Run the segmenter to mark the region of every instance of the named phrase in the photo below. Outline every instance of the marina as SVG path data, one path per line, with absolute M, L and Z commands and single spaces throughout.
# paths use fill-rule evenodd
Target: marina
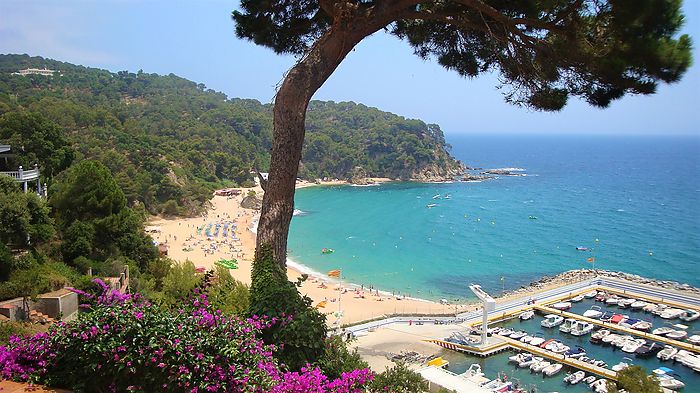
M 446 324 L 451 321 L 460 325 L 444 329 L 446 336 L 422 339 L 445 349 L 439 355 L 450 362 L 447 372 L 458 375 L 473 365 L 479 365 L 486 376 L 502 382 L 505 375 L 516 386 L 527 390 L 580 392 L 589 391 L 603 391 L 598 380 L 617 380 L 617 372 L 630 365 L 637 365 L 656 375 L 663 383 L 665 388 L 689 392 L 700 383 L 700 367 L 696 367 L 700 346 L 680 338 L 667 337 L 668 332 L 682 330 L 692 337 L 700 327 L 694 316 L 700 308 L 700 297 L 691 293 L 608 278 L 597 278 L 534 293 L 484 307 L 489 311 L 484 314 L 482 309 L 457 315 L 453 318 L 422 318 L 422 323 Z M 405 323 L 401 316 L 356 326 L 354 331 L 378 328 Z M 656 356 L 661 348 L 672 348 L 672 355 L 665 361 Z M 617 339 L 613 342 L 591 338 L 604 333 Z M 611 320 L 606 321 L 582 315 L 591 309 L 598 318 L 611 316 Z M 543 327 L 544 316 L 557 317 L 559 321 Z M 432 373 L 431 382 L 440 385 L 440 373 Z M 481 327 L 485 322 L 488 333 L 484 343 Z M 626 320 L 647 330 L 640 330 L 625 325 Z M 662 310 L 676 308 L 683 311 L 663 314 Z M 558 304 L 567 310 L 551 308 L 552 304 Z M 464 379 L 463 384 L 479 386 Z M 636 351 L 646 344 L 647 350 Z M 680 320 L 681 315 L 690 320 Z

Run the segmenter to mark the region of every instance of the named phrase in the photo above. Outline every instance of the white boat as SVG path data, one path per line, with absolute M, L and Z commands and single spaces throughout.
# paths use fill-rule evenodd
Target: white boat
M 441 198 L 441 194 L 437 194 L 433 196 L 432 199 L 439 199 Z
M 575 336 L 581 336 L 585 335 L 589 333 L 594 329 L 594 325 L 590 323 L 583 321 L 576 321 L 573 325 L 569 333 Z
M 596 379 L 597 378 L 593 375 L 586 377 L 581 381 L 584 383 L 588 385 L 589 385 L 595 381 Z
M 432 208 L 438 206 L 437 204 L 433 203 L 429 204 L 427 204 L 426 207 L 428 208 Z
M 659 381 L 660 386 L 667 389 L 676 390 L 682 389 L 685 385 L 683 382 L 676 378 L 675 377 L 674 370 L 664 367 L 660 367 L 652 371 L 654 375 Z
M 613 366 L 612 365 L 612 370 L 616 372 L 622 371 L 632 365 L 633 365 L 632 360 L 629 358 L 625 357 L 624 359 L 617 364 Z
M 592 334 L 591 338 L 591 342 L 596 343 L 600 341 L 605 337 L 610 334 L 611 334 L 610 330 L 606 329 L 601 329 Z
M 593 290 L 588 292 L 584 294 L 583 293 L 584 298 L 590 299 L 596 297 L 597 293 L 597 291 L 595 290 Z
M 583 371 L 578 371 L 572 374 L 571 374 L 564 379 L 565 382 L 567 382 L 572 385 L 578 384 L 581 380 L 583 380 L 585 376 L 585 372 Z
M 524 343 L 530 343 L 530 341 L 535 337 L 528 335 L 526 335 L 522 337 L 518 340 Z
M 643 331 L 647 331 L 653 327 L 651 322 L 645 321 L 638 321 L 631 326 L 633 329 Z
M 684 310 L 675 308 L 670 308 L 666 309 L 658 315 L 663 319 L 672 319 L 679 318 L 684 312 Z
M 687 322 L 696 320 L 696 319 L 700 318 L 700 312 L 693 310 L 687 309 L 681 314 L 679 318 L 684 321 L 688 321 Z
M 628 339 L 625 343 L 622 348 L 622 351 L 628 353 L 633 353 L 641 346 L 646 344 L 646 340 L 642 339 Z
M 541 322 L 541 326 L 544 327 L 549 328 L 557 326 L 563 323 L 564 319 L 563 317 L 557 315 L 551 314 L 545 316 L 545 319 Z
M 527 335 L 527 332 L 523 331 L 517 331 L 513 333 L 509 336 L 509 337 L 513 339 L 518 340 Z
M 664 304 L 656 304 L 655 306 L 651 308 L 650 312 L 655 315 L 659 315 L 665 310 L 670 307 Z M 643 308 L 646 309 L 646 308 L 647 307 Z
M 652 329 L 652 334 L 662 336 L 664 336 L 669 333 L 675 331 L 675 329 L 668 327 L 661 327 L 653 330 Z
M 608 389 L 607 388 L 607 380 L 602 378 L 595 381 L 588 386 L 596 393 L 607 393 Z
M 572 307 L 572 303 L 570 302 L 559 302 L 551 305 L 549 306 L 552 308 L 559 310 L 567 310 L 571 308 Z
M 671 359 L 678 353 L 678 349 L 669 345 L 667 345 L 658 353 L 657 354 L 657 358 L 663 361 L 665 361 Z
M 630 305 L 630 308 L 635 309 L 642 309 L 650 303 L 640 300 L 637 300 Z
M 539 373 L 552 364 L 548 361 L 544 360 L 541 361 L 536 363 L 533 363 L 530 367 L 531 372 Z
M 620 299 L 621 298 L 615 295 L 612 295 L 612 296 L 606 299 L 605 301 L 606 305 L 618 305 Z
M 690 336 L 685 340 L 694 345 L 700 345 L 700 335 L 695 334 Z
M 649 303 L 641 309 L 646 312 L 651 312 L 656 309 L 657 305 L 653 303 Z
M 556 363 L 550 365 L 543 369 L 542 373 L 546 376 L 552 376 L 556 374 L 561 371 L 562 367 L 563 367 L 562 364 Z
M 679 350 L 677 354 L 672 358 L 676 361 L 684 365 L 689 367 L 694 368 L 700 367 L 700 356 L 696 355 L 690 351 L 684 350 Z
M 529 368 L 533 363 L 538 362 L 543 360 L 543 358 L 539 357 L 529 356 L 524 359 L 520 362 L 518 363 L 518 367 L 521 368 Z
M 529 344 L 533 346 L 538 346 L 544 343 L 545 342 L 545 338 L 541 336 L 536 336 L 530 340 Z
M 520 320 L 527 320 L 531 319 L 534 315 L 535 314 L 533 310 L 529 310 L 524 312 L 519 315 Z
M 509 336 L 515 332 L 514 330 L 507 328 L 506 328 L 497 333 L 499 334 L 497 335 L 505 336 Z
M 632 306 L 630 305 L 637 301 L 637 299 L 636 299 L 620 299 L 618 302 L 618 306 L 625 308 Z
M 509 362 L 518 364 L 519 363 L 524 360 L 526 356 L 532 356 L 524 352 L 522 352 L 508 357 L 509 361 Z
M 550 351 L 558 354 L 562 354 L 570 349 L 570 347 L 558 341 L 554 341 L 545 348 L 546 349 L 550 350 Z
M 583 316 L 589 318 L 596 319 L 603 315 L 603 313 L 600 306 L 592 306 L 591 308 L 583 313 Z
M 680 340 L 685 338 L 689 335 L 686 331 L 682 330 L 675 330 L 671 332 L 670 332 L 665 335 L 668 338 L 676 340 Z
M 564 322 L 559 327 L 559 331 L 563 332 L 564 333 L 569 333 L 573 325 L 576 321 L 577 320 L 572 318 L 568 318 L 564 320 Z
M 614 333 L 610 333 L 606 335 L 600 340 L 605 344 L 611 344 L 612 341 L 617 339 L 622 336 L 618 334 Z
M 619 336 L 615 338 L 609 343 L 612 345 L 619 348 L 622 348 L 625 344 L 632 336 L 627 336 L 617 335 Z
M 579 302 L 583 300 L 584 298 L 584 296 L 583 295 L 579 295 L 570 299 L 571 302 Z
M 472 378 L 472 380 L 477 380 L 485 377 L 485 375 L 482 370 L 480 365 L 475 363 L 476 364 L 471 364 L 470 367 L 463 373 L 459 375 L 466 377 L 467 378 Z

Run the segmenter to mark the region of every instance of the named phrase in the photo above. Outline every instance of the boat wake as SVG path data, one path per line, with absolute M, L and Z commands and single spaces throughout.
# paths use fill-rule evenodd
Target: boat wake
M 293 214 L 293 216 L 304 216 L 309 214 L 311 213 L 298 209 L 294 209 Z

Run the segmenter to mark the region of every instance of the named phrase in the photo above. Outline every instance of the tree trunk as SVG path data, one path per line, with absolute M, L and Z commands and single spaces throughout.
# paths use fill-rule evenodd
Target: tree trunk
M 294 208 L 295 183 L 302 151 L 305 132 L 305 119 L 308 103 L 313 95 L 335 70 L 340 63 L 355 45 L 368 35 L 377 30 L 366 25 L 361 28 L 353 27 L 346 23 L 344 28 L 333 27 L 315 43 L 309 52 L 287 74 L 276 96 L 273 112 L 274 128 L 269 178 L 263 199 L 261 215 L 257 234 L 255 260 L 261 258 L 261 247 L 267 243 L 272 249 L 274 261 L 282 267 L 286 267 L 286 255 L 288 231 Z

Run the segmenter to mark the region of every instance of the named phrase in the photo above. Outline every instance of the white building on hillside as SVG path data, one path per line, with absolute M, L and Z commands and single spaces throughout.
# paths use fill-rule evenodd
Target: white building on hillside
M 19 70 L 18 72 L 12 73 L 12 75 L 16 75 L 25 76 L 34 74 L 38 75 L 51 76 L 58 71 L 48 69 L 46 68 L 41 69 L 33 68 L 26 68 L 28 69 Z

